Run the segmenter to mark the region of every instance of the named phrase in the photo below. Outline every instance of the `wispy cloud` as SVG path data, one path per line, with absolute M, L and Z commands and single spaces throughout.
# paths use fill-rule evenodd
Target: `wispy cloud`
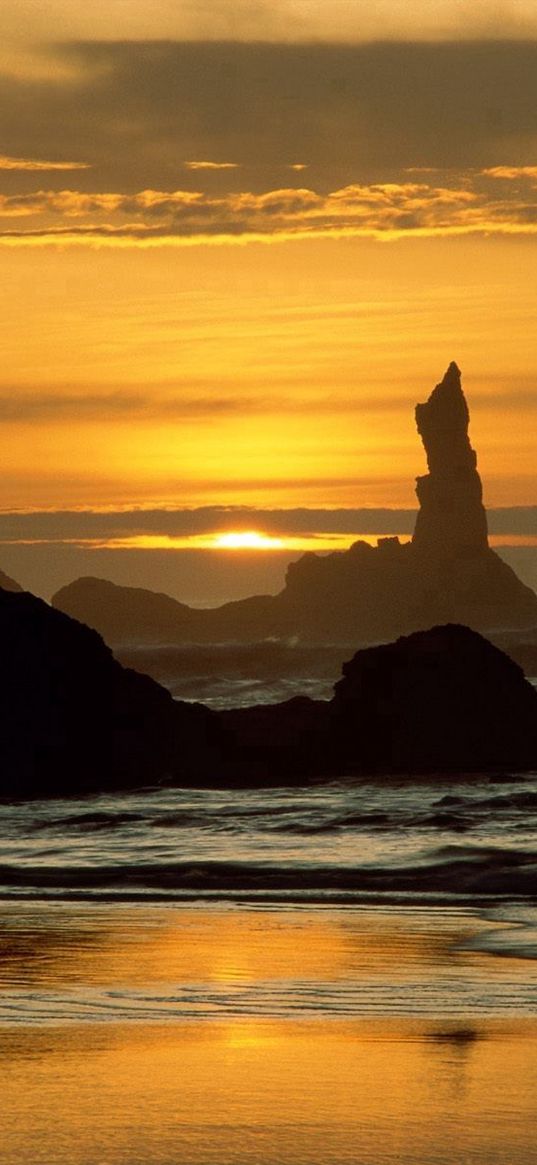
M 157 392 L 135 392 L 125 389 L 113 393 L 65 392 L 0 393 L 0 424 L 49 424 L 81 420 L 98 422 L 160 420 L 180 420 L 196 422 L 197 418 L 280 414 L 283 408 L 287 414 L 318 415 L 384 413 L 398 411 L 404 407 L 400 397 L 385 395 L 370 398 L 358 397 L 355 392 L 346 396 L 331 394 L 316 395 L 311 394 L 293 399 L 272 393 L 263 396 L 258 392 L 253 395 L 193 395 L 186 392 L 163 395 Z
M 59 422 L 80 419 L 101 422 L 105 421 L 165 418 L 184 419 L 205 418 L 209 416 L 267 411 L 274 407 L 261 399 L 248 401 L 238 397 L 193 397 L 176 395 L 166 398 L 122 391 L 113 393 L 85 394 L 36 393 L 21 395 L 0 395 L 0 423 Z
M 0 170 L 9 171 L 30 171 L 35 172 L 87 170 L 91 168 L 90 164 L 85 162 L 53 161 L 14 157 L 6 155 L 0 155 Z
M 251 191 L 214 195 L 201 191 L 162 191 L 150 189 L 131 194 L 116 192 L 89 193 L 73 190 L 53 191 L 0 195 L 0 217 L 31 219 L 24 227 L 0 231 L 0 240 L 5 243 L 92 242 L 120 245 L 263 241 L 311 237 L 366 237 L 390 240 L 411 236 L 434 236 L 494 234 L 537 234 L 537 199 L 531 189 L 523 194 L 517 189 L 498 199 L 496 182 L 479 172 L 471 176 L 464 173 L 452 187 L 412 181 L 348 185 L 325 194 L 306 187 L 286 187 L 258 193 Z
M 196 161 L 184 161 L 184 166 L 187 170 L 196 171 L 214 171 L 231 170 L 239 168 L 239 164 L 232 162 L 197 161 Z
M 499 165 L 499 166 L 487 168 L 480 172 L 485 176 L 498 179 L 515 180 L 528 178 L 533 180 L 537 179 L 537 166 L 517 166 Z

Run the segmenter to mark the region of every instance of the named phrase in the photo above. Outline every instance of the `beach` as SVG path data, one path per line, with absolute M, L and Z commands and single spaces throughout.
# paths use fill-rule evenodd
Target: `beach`
M 285 1163 L 455 1165 L 526 1165 L 537 1160 L 537 1118 L 534 1089 L 537 1066 L 537 964 L 531 957 L 531 910 L 514 921 L 472 908 L 324 904 L 48 902 L 4 901 L 0 910 L 0 1025 L 3 1165 L 26 1160 L 47 1165 L 240 1165 Z M 529 935 L 529 947 L 509 942 L 509 933 Z

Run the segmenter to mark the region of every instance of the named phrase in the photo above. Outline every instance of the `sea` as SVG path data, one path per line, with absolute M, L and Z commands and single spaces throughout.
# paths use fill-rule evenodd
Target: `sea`
M 3 1098 L 2 1165 L 177 1165 L 533 1165 L 537 1160 L 537 1118 L 534 1087 L 537 1074 L 537 772 L 344 779 L 290 787 L 225 789 L 215 771 L 212 788 L 160 788 L 0 805 L 0 1090 Z M 302 692 L 328 699 L 333 681 L 328 662 L 316 670 L 303 658 L 276 676 L 274 650 L 260 648 L 257 675 L 240 659 L 226 686 L 219 679 L 199 690 L 173 649 L 132 649 L 183 698 L 205 698 L 214 708 L 277 700 Z
M 499 924 L 478 939 L 483 949 L 512 952 L 528 960 L 537 959 L 537 774 L 488 777 L 333 781 L 306 786 L 238 790 L 155 788 L 80 798 L 2 804 L 0 818 L 0 900 L 12 919 L 35 920 L 46 904 L 45 922 L 59 903 L 90 911 L 99 903 L 111 917 L 116 907 L 166 905 L 226 909 L 239 906 L 251 910 L 337 909 L 343 911 L 401 908 L 405 911 L 442 913 L 463 910 Z M 270 986 L 252 996 L 237 984 L 231 995 L 218 984 L 183 994 L 181 985 L 171 994 L 106 996 L 107 1015 L 187 1016 L 204 1009 L 250 1013 L 252 1008 L 275 1015 L 320 1007 L 320 996 L 299 990 L 275 997 Z M 0 992 L 0 1021 L 84 1017 L 103 1007 L 103 995 L 81 1004 L 79 995 L 43 998 L 18 987 L 15 992 Z M 323 1006 L 338 1014 L 360 1014 L 379 1005 L 362 980 L 345 982 L 341 991 L 325 993 Z M 517 1008 L 537 1010 L 537 964 L 528 963 L 526 991 L 517 998 Z M 417 1000 L 391 994 L 389 1010 L 414 1008 Z M 489 993 L 488 1003 L 493 1011 L 498 1001 Z M 429 994 L 426 1002 L 437 1007 L 439 1001 Z

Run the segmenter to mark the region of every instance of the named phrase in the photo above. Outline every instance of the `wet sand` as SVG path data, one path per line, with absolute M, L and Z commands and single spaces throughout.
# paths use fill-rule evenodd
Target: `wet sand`
M 491 955 L 478 948 L 482 937 L 490 942 L 499 926 L 468 911 L 316 907 L 281 908 L 144 906 L 11 902 L 0 906 L 0 1095 L 2 1099 L 1 1165 L 180 1165 L 396 1165 L 530 1165 L 537 1160 L 537 1073 L 536 966 L 533 960 Z

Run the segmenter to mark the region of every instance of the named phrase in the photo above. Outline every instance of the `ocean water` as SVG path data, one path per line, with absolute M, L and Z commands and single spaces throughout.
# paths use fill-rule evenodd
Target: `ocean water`
M 537 1130 L 534 1087 L 537 1076 L 537 774 L 493 779 L 344 781 L 293 788 L 224 790 L 149 789 L 83 798 L 0 806 L 0 1090 L 2 1097 L 1 1165 L 316 1165 L 536 1165 Z
M 486 901 L 499 898 L 531 901 L 537 894 L 537 774 L 490 777 L 352 780 L 265 789 L 189 789 L 151 788 L 120 794 L 3 804 L 0 816 L 0 896 L 5 897 L 79 897 L 135 900 L 268 898 L 279 900 L 346 899 L 393 902 Z
M 278 1017 L 299 1010 L 349 1015 L 371 1010 L 376 1014 L 450 1011 L 455 1001 L 467 1014 L 487 1000 L 492 1012 L 506 1004 L 530 1015 L 537 1007 L 537 919 L 537 775 L 496 778 L 350 781 L 278 789 L 145 789 L 119 795 L 106 794 L 79 799 L 4 803 L 0 816 L 0 1019 L 32 1021 L 79 1016 L 147 1017 L 221 1014 L 230 1008 L 242 1014 Z M 54 979 L 44 992 L 20 991 L 13 979 L 13 951 L 22 951 L 16 966 L 23 969 L 25 952 L 33 969 L 36 949 L 57 958 L 63 926 L 70 958 L 93 948 L 128 915 L 127 944 L 138 941 L 150 911 L 158 931 L 169 915 L 161 911 L 184 908 L 182 934 L 191 951 L 207 940 L 202 919 L 209 910 L 212 930 L 223 916 L 227 935 L 233 912 L 248 911 L 247 935 L 258 925 L 256 943 L 291 926 L 299 950 L 310 944 L 327 912 L 363 930 L 364 919 L 378 927 L 394 907 L 404 913 L 403 931 L 425 935 L 441 923 L 486 952 L 525 960 L 526 973 L 497 994 L 493 985 L 434 977 L 423 996 L 423 975 L 401 994 L 393 991 L 393 977 L 384 976 L 382 990 L 352 958 L 342 986 L 325 968 L 312 992 L 308 979 L 281 973 L 276 991 L 270 975 L 251 989 L 238 978 L 229 995 L 229 983 L 192 982 L 179 967 L 164 987 L 137 983 L 115 994 L 115 984 L 90 984 L 73 994 L 58 992 Z M 239 946 L 245 941 L 239 927 L 232 940 Z M 399 938 L 390 949 L 396 966 Z
M 151 787 L 125 793 L 0 805 L 0 1092 L 2 1099 L 0 1165 L 297 1165 L 537 1165 L 537 852 L 537 773 L 338 781 L 272 789 L 219 788 L 217 772 L 213 789 Z M 151 657 L 153 673 L 181 698 L 204 698 L 215 707 L 281 699 L 300 691 L 327 698 L 341 662 L 302 655 L 268 646 L 253 656 L 234 652 L 229 680 L 207 680 L 201 693 L 186 653 L 158 649 Z M 127 661 L 142 668 L 142 653 Z
M 233 644 L 193 645 L 141 645 L 123 646 L 115 652 L 123 664 L 150 675 L 169 690 L 176 699 L 202 702 L 215 709 L 243 707 L 249 705 L 281 702 L 297 695 L 305 695 L 315 699 L 331 699 L 334 684 L 341 674 L 342 662 L 352 657 L 356 648 L 340 645 L 318 647 L 301 644 L 291 640 L 268 640 L 247 645 Z

